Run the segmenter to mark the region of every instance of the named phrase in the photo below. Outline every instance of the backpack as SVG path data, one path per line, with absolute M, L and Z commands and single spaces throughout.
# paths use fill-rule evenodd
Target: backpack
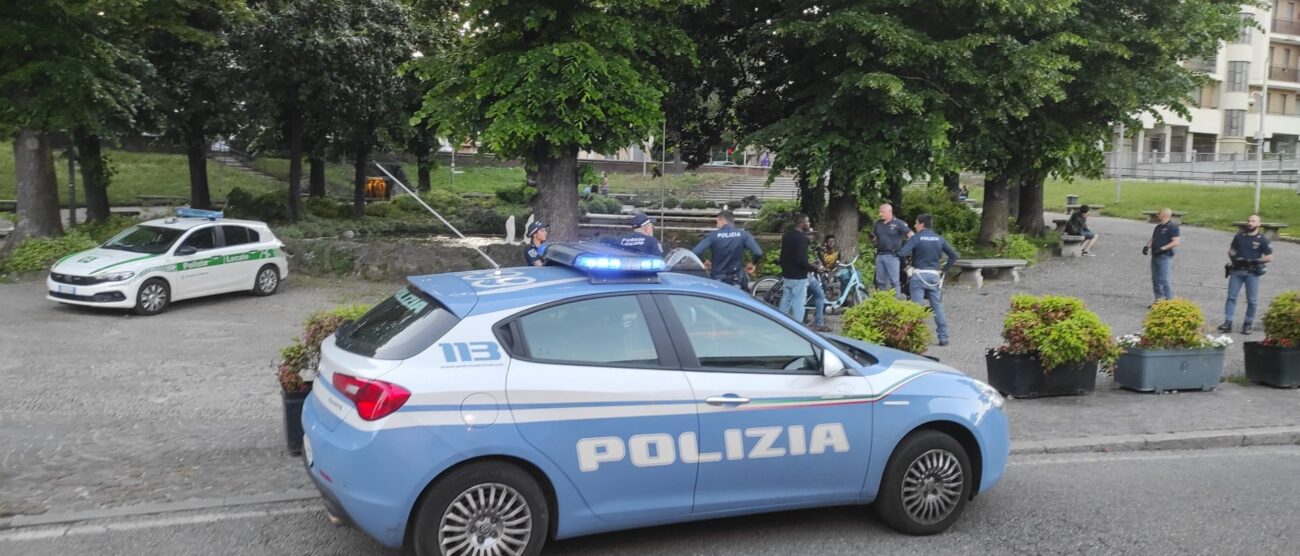
M 1082 235 L 1083 231 L 1083 227 L 1081 222 L 1082 218 L 1078 213 L 1076 213 L 1070 217 L 1066 225 L 1065 230 L 1065 235 L 1076 235 L 1074 236 Z

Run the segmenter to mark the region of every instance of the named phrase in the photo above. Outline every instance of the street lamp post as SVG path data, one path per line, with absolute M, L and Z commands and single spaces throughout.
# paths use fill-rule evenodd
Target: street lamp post
M 1260 210 L 1260 202 L 1262 186 L 1262 173 L 1264 161 L 1265 129 L 1266 114 L 1269 107 L 1268 96 L 1268 84 L 1271 68 L 1271 48 L 1268 48 L 1268 28 L 1264 27 L 1264 35 L 1266 48 L 1265 53 L 1265 62 L 1262 74 L 1262 87 L 1260 91 L 1251 95 L 1258 94 L 1261 107 L 1259 113 L 1259 124 L 1256 142 L 1257 158 L 1256 185 L 1254 199 L 1254 213 L 1258 214 Z

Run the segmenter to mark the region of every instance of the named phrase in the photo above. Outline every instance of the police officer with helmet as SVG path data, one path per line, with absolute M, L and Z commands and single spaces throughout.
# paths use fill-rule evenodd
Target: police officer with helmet
M 899 251 L 899 257 L 912 257 L 912 267 L 909 273 L 909 288 L 912 302 L 920 304 L 923 299 L 927 299 L 934 314 L 939 344 L 946 347 L 949 343 L 949 335 L 948 326 L 942 304 L 941 286 L 943 278 L 960 255 L 943 237 L 932 231 L 933 219 L 930 214 L 921 214 L 916 219 L 915 227 L 916 232 Z M 941 266 L 940 261 L 946 254 L 946 260 Z
M 526 240 L 523 251 L 525 266 L 542 266 L 545 264 L 542 257 L 545 251 L 548 232 L 548 226 L 544 223 L 540 221 L 535 221 L 529 225 L 526 231 Z
M 660 243 L 654 236 L 654 220 L 644 214 L 638 214 L 634 216 L 631 226 L 633 228 L 631 233 L 610 241 L 610 244 L 624 250 L 640 254 L 661 257 L 663 256 L 663 249 Z
M 763 251 L 751 234 L 745 230 L 735 227 L 733 212 L 724 209 L 716 217 L 717 230 L 707 234 L 692 250 L 696 256 L 702 257 L 705 251 L 712 250 L 710 278 L 744 289 L 748 290 L 748 273 L 753 265 L 745 265 L 744 254 L 747 250 L 754 261 L 761 260 Z
M 1225 305 L 1225 321 L 1217 330 L 1227 333 L 1232 331 L 1238 295 L 1242 286 L 1246 289 L 1247 307 L 1241 333 L 1249 335 L 1253 332 L 1252 328 L 1257 308 L 1257 297 L 1260 277 L 1267 271 L 1266 264 L 1272 261 L 1272 250 L 1268 239 L 1260 232 L 1260 216 L 1251 214 L 1247 222 L 1247 229 L 1235 235 L 1230 245 L 1228 255 L 1231 262 L 1224 266 L 1228 281 L 1228 293 Z

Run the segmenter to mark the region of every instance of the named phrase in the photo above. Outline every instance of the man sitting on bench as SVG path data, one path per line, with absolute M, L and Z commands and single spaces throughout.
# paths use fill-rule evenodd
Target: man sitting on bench
M 1085 239 L 1082 245 L 1082 255 L 1087 256 L 1095 256 L 1092 250 L 1099 236 L 1088 228 L 1087 221 L 1090 215 L 1090 207 L 1087 205 L 1082 205 L 1079 209 L 1071 215 L 1065 227 L 1065 234 L 1070 235 L 1081 236 Z

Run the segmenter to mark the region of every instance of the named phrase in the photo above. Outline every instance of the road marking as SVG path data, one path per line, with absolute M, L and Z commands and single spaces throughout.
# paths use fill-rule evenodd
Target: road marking
M 1179 460 L 1216 458 L 1263 456 L 1285 456 L 1300 457 L 1300 447 L 1262 449 L 1232 448 L 1202 450 L 1116 453 L 1109 454 L 1095 453 L 1062 454 L 1050 457 L 1037 454 L 1030 456 L 1015 456 L 1008 462 L 1008 466 L 1043 465 L 1139 461 Z
M 54 539 L 63 537 L 105 534 L 137 530 L 213 523 L 227 521 L 309 513 L 323 513 L 325 508 L 318 506 L 282 509 L 211 513 L 186 516 L 101 524 L 87 524 L 27 529 L 10 532 L 0 532 L 0 542 L 13 542 Z

